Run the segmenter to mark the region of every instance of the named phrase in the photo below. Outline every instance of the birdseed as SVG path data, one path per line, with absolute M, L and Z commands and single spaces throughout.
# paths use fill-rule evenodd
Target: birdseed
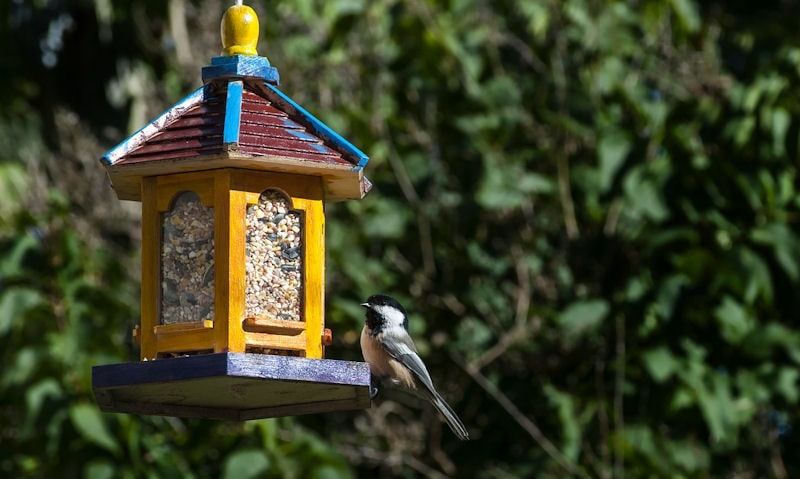
M 302 255 L 303 227 L 301 213 L 291 210 L 290 200 L 279 191 L 267 190 L 260 195 L 258 204 L 248 205 L 246 219 L 246 285 L 245 296 L 247 317 L 265 317 L 276 319 L 301 321 L 302 287 Z
M 161 324 L 170 324 L 214 319 L 214 221 L 213 208 L 204 206 L 194 192 L 183 192 L 176 197 L 170 210 L 162 214 L 161 273 Z

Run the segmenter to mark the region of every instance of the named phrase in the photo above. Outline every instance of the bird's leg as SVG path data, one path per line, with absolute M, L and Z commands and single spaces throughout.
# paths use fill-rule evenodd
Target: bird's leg
M 370 386 L 370 399 L 373 400 L 377 396 L 379 391 L 378 386 L 378 382 L 375 376 L 371 375 Z

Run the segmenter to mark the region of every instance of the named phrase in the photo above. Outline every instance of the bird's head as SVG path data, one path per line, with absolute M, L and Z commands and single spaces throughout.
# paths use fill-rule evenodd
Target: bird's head
M 367 327 L 377 332 L 386 328 L 401 327 L 407 331 L 408 329 L 408 317 L 405 309 L 397 300 L 390 296 L 382 294 L 377 294 L 369 297 L 366 302 L 360 305 L 366 308 Z

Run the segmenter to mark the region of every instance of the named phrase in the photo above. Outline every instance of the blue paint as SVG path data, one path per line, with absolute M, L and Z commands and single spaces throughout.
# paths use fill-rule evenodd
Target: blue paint
M 330 154 L 330 149 L 320 142 L 319 138 L 309 134 L 302 130 L 298 130 L 297 128 L 290 128 L 285 129 L 286 132 L 300 139 L 308 142 L 310 146 L 320 153 L 325 154 Z
M 226 78 L 257 78 L 271 84 L 279 84 L 279 73 L 277 69 L 271 66 L 267 58 L 258 56 L 238 55 L 226 56 L 213 57 L 211 60 L 211 65 L 203 67 L 201 75 L 203 83 L 206 83 L 215 79 Z
M 129 152 L 137 148 L 146 142 L 149 138 L 163 130 L 165 126 L 180 118 L 184 112 L 200 103 L 204 100 L 204 88 L 201 87 L 188 95 L 169 109 L 134 133 L 124 140 L 119 144 L 106 152 L 100 159 L 108 165 L 112 165 Z
M 93 366 L 92 371 L 92 386 L 98 406 L 105 412 L 130 413 L 232 420 L 238 421 L 270 417 L 370 408 L 369 390 L 371 381 L 369 366 L 365 363 L 325 359 L 317 359 L 244 353 L 212 353 L 147 361 Z
M 285 130 L 288 133 L 300 139 L 307 141 L 314 142 L 319 141 L 319 139 L 309 134 L 303 130 L 298 130 L 300 129 L 290 127 Z
M 238 143 L 240 130 L 242 107 L 243 83 L 240 79 L 239 81 L 231 81 L 228 83 L 223 132 L 223 144 Z
M 350 157 L 354 160 L 356 164 L 352 171 L 359 171 L 365 167 L 369 159 L 367 155 L 362 152 L 356 147 L 318 119 L 282 92 L 275 86 L 269 83 L 265 83 L 266 91 L 275 95 L 275 97 L 269 100 L 282 105 L 284 110 L 289 109 L 287 113 L 296 112 L 315 133 L 324 139 L 332 143 L 337 150 Z
M 370 383 L 369 367 L 365 362 L 360 362 L 326 359 L 314 359 L 286 356 L 244 353 L 213 353 L 154 360 L 143 362 L 134 362 L 96 366 L 92 367 L 92 378 L 93 388 L 110 388 L 173 381 L 225 376 L 244 378 L 310 382 L 326 384 L 339 384 L 357 387 L 368 387 Z

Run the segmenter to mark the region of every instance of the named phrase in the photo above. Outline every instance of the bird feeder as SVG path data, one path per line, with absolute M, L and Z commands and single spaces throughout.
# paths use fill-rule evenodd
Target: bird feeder
M 119 199 L 142 202 L 142 245 L 141 324 L 132 331 L 142 353 L 138 362 L 93 367 L 93 386 L 98 403 L 104 411 L 235 419 L 244 419 L 369 407 L 369 369 L 365 363 L 324 359 L 324 346 L 330 342 L 331 332 L 324 328 L 324 202 L 361 199 L 372 186 L 362 173 L 369 158 L 278 89 L 279 75 L 266 58 L 257 55 L 258 20 L 252 8 L 235 4 L 224 13 L 221 28 L 223 52 L 201 71 L 204 85 L 105 154 L 101 159 Z

